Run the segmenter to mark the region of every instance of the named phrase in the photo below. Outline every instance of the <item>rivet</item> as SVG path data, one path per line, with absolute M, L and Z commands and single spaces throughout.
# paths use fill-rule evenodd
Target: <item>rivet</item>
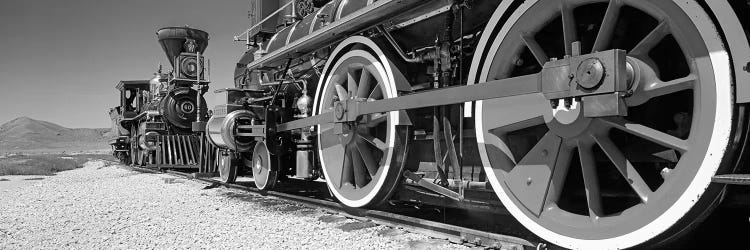
M 527 180 L 527 185 L 531 185 L 532 181 L 533 180 L 529 177 Z

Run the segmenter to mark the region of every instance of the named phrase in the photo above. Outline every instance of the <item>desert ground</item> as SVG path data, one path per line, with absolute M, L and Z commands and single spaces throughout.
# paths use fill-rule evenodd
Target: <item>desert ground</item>
M 79 168 L 41 176 L 0 176 L 0 228 L 0 249 L 115 248 L 121 249 L 144 248 L 237 248 L 270 249 L 286 248 L 297 249 L 449 249 L 466 247 L 422 235 L 351 219 L 293 202 L 225 188 L 208 186 L 204 183 L 163 174 L 152 174 L 139 172 L 111 161 L 92 159 Z

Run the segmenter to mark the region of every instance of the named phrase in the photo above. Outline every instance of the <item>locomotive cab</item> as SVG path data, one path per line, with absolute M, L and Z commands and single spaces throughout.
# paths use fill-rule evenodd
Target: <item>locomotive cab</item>
M 116 87 L 120 92 L 120 111 L 124 119 L 131 119 L 139 115 L 145 108 L 144 108 L 148 102 L 148 95 L 144 95 L 150 90 L 149 82 L 144 80 L 131 80 L 127 81 L 121 81 Z

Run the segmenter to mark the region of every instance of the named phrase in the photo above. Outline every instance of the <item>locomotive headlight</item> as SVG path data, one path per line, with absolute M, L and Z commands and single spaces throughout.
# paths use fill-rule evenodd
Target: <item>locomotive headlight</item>
M 197 58 L 195 57 L 183 57 L 180 61 L 180 70 L 183 75 L 189 77 L 193 78 L 197 77 L 198 71 L 198 65 Z

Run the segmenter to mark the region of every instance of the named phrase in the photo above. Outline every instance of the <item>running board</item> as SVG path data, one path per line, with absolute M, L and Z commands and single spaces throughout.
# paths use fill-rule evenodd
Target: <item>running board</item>
M 738 185 L 750 185 L 750 174 L 726 174 L 724 175 L 719 175 L 712 177 L 712 182 L 717 183 L 727 184 Z
M 404 170 L 403 176 L 413 181 L 420 186 L 421 186 L 434 192 L 442 195 L 457 201 L 461 201 L 465 198 L 462 195 L 449 189 L 431 182 L 412 172 L 408 170 Z

